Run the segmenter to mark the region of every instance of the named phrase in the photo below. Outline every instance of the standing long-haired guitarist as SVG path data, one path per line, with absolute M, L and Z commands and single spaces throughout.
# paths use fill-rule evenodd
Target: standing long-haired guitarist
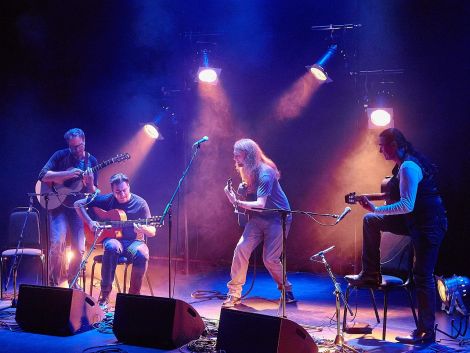
M 258 212 L 253 211 L 245 227 L 242 235 L 235 249 L 231 269 L 231 279 L 227 285 L 229 289 L 227 300 L 223 303 L 223 307 L 231 307 L 241 303 L 241 297 L 242 287 L 245 283 L 249 259 L 251 254 L 258 244 L 263 243 L 263 262 L 280 289 L 282 289 L 282 265 L 280 259 L 282 248 L 282 226 L 278 213 Z M 245 209 L 249 210 L 254 207 L 263 208 L 277 208 L 290 210 L 290 206 L 287 198 L 279 183 L 280 173 L 275 163 L 267 157 L 256 142 L 250 139 L 242 139 L 235 142 L 233 155 L 237 170 L 241 177 L 248 194 L 254 194 L 253 201 L 240 200 L 230 186 L 226 186 L 224 190 L 230 202 L 238 209 Z M 285 285 L 286 295 L 286 302 L 290 303 L 295 302 L 291 284 L 287 280 Z M 287 233 L 290 226 L 292 218 L 289 214 L 287 222 Z

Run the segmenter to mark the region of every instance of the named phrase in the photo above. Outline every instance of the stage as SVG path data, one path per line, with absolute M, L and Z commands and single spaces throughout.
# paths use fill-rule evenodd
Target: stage
M 350 299 L 351 307 L 356 316 L 355 322 L 368 323 L 373 329 L 371 334 L 345 334 L 345 343 L 361 351 L 374 352 L 470 352 L 468 341 L 470 333 L 466 333 L 466 340 L 452 340 L 440 333 L 437 334 L 437 342 L 433 345 L 412 347 L 395 342 L 395 336 L 409 333 L 415 327 L 405 292 L 400 291 L 392 292 L 389 301 L 386 341 L 382 340 L 382 323 L 376 323 L 368 293 L 364 291 L 352 293 Z M 65 352 L 69 353 L 92 352 L 164 352 L 158 349 L 117 344 L 116 338 L 108 326 L 65 337 L 22 332 L 14 322 L 14 309 L 8 308 L 11 300 L 4 300 L 1 304 L 0 320 L 2 324 L 0 330 L 1 352 Z M 335 301 L 333 284 L 328 276 L 308 273 L 289 273 L 288 278 L 293 284 L 297 303 L 287 304 L 286 313 L 287 318 L 304 327 L 317 343 L 320 352 L 334 352 L 335 348 L 327 344 L 336 338 Z M 204 290 L 225 293 L 227 281 L 229 277 L 229 269 L 197 263 L 191 265 L 191 273 L 186 275 L 178 270 L 174 282 L 174 298 L 180 299 L 192 305 L 206 322 L 219 320 L 222 299 L 197 299 L 190 296 L 195 290 Z M 278 316 L 279 312 L 279 292 L 268 274 L 262 266 L 257 269 L 253 289 L 236 309 L 253 313 Z M 168 297 L 167 267 L 165 261 L 152 261 L 149 268 L 150 277 L 156 296 Z M 451 328 L 451 317 L 442 311 L 437 310 L 437 321 L 440 329 L 449 332 Z M 377 293 L 378 312 L 381 316 L 383 297 Z M 253 278 L 253 269 L 251 266 L 245 290 L 249 288 Z M 142 294 L 149 295 L 150 291 L 145 281 Z M 190 352 L 185 346 L 170 352 Z M 338 275 L 343 291 L 347 287 L 343 279 Z M 247 341 L 245 352 L 250 353 L 250 345 Z M 94 296 L 98 295 L 100 287 L 95 287 Z M 113 291 L 111 308 L 114 304 L 115 296 Z M 87 278 L 87 293 L 89 290 L 89 278 Z M 103 329 L 109 331 L 104 334 Z M 122 274 L 118 272 L 119 279 Z M 96 278 L 95 285 L 99 283 Z

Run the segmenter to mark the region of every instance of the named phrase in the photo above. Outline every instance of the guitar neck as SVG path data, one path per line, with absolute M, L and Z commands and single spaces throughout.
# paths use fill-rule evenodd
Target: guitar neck
M 102 169 L 107 166 L 114 163 L 114 161 L 112 160 L 107 160 L 91 168 L 92 172 L 94 173 L 99 170 Z
M 388 194 L 386 193 L 374 193 L 372 194 L 368 194 L 356 195 L 356 197 L 359 196 L 364 196 L 368 198 L 369 200 L 374 201 L 385 200 L 388 196 Z
M 123 228 L 127 227 L 132 226 L 135 224 L 147 225 L 151 225 L 156 222 L 159 221 L 155 218 L 151 218 L 147 219 L 139 219 L 135 220 L 119 221 L 102 221 L 98 223 L 105 225 L 110 226 L 113 228 Z

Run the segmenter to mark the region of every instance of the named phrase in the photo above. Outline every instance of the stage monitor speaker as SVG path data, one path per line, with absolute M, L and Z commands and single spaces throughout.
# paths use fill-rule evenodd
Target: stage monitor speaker
M 227 309 L 223 308 L 221 311 L 217 340 L 216 351 L 223 351 L 227 353 L 245 353 L 249 352 L 264 353 L 318 353 L 318 348 L 314 341 L 305 329 L 296 323 L 288 319 L 241 311 L 233 309 Z
M 101 321 L 104 317 L 104 313 L 94 299 L 80 290 L 64 288 L 21 284 L 19 291 L 16 313 L 16 320 L 19 326 L 25 331 L 64 336 L 70 335 L 90 329 L 94 323 Z
M 167 298 L 117 293 L 113 327 L 113 331 L 118 340 L 127 344 L 153 347 L 164 349 L 172 349 L 177 348 L 191 341 L 200 337 L 204 330 L 205 326 L 202 319 L 196 310 L 190 305 L 182 300 Z

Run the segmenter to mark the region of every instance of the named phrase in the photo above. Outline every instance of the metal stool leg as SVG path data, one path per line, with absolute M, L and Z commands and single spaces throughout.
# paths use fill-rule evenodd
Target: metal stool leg
M 127 278 L 128 268 L 130 264 L 131 263 L 126 262 L 124 272 L 124 293 L 127 293 Z
M 151 282 L 150 283 L 150 278 L 148 272 L 147 270 L 145 274 L 147 282 L 151 295 L 152 296 L 154 296 L 153 288 Z
M 383 323 L 383 327 L 382 340 L 384 340 L 385 342 L 386 332 L 387 317 L 388 303 L 388 290 L 384 290 L 384 306 Z
M 369 288 L 370 292 L 370 294 L 374 309 L 377 322 L 378 323 L 380 323 L 380 320 L 377 308 L 377 306 L 373 289 L 371 288 Z
M 89 293 L 91 297 L 93 294 L 94 278 L 95 269 L 96 261 L 94 261 L 92 265 L 91 273 L 90 284 L 90 288 Z

